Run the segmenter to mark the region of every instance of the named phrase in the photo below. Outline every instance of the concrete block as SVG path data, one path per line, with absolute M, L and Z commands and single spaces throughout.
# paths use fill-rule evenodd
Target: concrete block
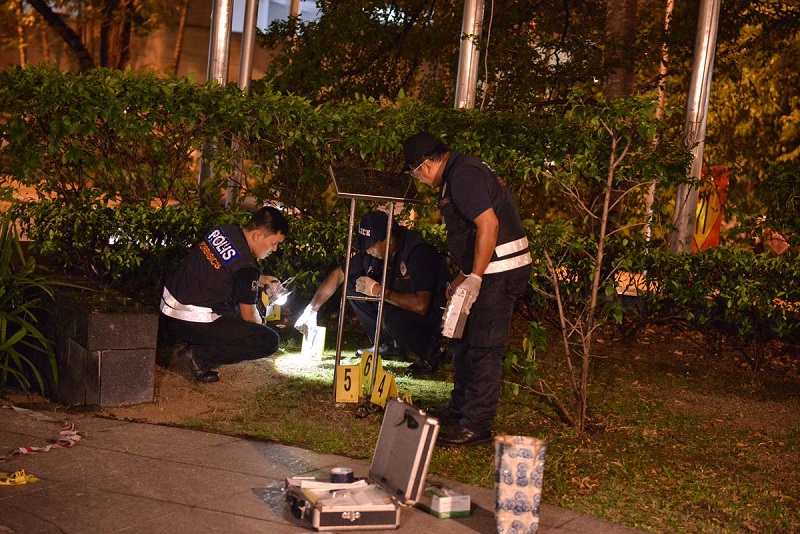
M 154 308 L 148 308 L 121 295 L 109 292 L 90 292 L 66 291 L 56 296 L 53 313 L 52 338 L 55 342 L 59 379 L 55 392 L 56 400 L 72 405 L 118 406 L 152 401 L 154 397 L 154 383 L 158 328 L 158 311 Z
M 155 357 L 154 351 L 150 349 L 125 349 L 121 350 L 110 349 L 101 351 L 91 351 L 87 360 L 87 370 L 86 404 L 105 406 L 114 406 L 147 402 L 152 402 L 154 397 L 154 385 Z
M 157 343 L 157 337 L 158 317 L 154 310 L 150 313 L 141 312 L 135 313 L 90 313 L 87 334 L 87 349 L 91 351 L 100 351 L 108 349 L 128 349 L 155 348 Z

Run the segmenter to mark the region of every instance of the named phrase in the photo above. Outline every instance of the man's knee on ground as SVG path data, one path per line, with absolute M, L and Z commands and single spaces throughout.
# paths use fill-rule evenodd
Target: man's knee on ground
M 263 327 L 259 332 L 254 340 L 254 344 L 257 349 L 257 352 L 262 354 L 262 356 L 268 356 L 276 352 L 280 342 L 280 338 L 278 333 L 267 327 Z

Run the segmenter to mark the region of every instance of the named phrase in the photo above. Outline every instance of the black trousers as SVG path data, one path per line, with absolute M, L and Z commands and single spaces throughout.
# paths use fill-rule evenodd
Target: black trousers
M 426 360 L 437 357 L 441 338 L 441 320 L 444 310 L 430 309 L 426 315 L 422 316 L 385 302 L 382 320 L 381 342 L 387 341 L 387 336 L 422 359 Z M 375 332 L 377 323 L 378 303 L 374 301 L 350 300 L 351 305 L 371 342 L 374 343 Z M 349 286 L 347 295 L 362 295 L 355 292 L 354 286 Z
M 214 368 L 224 364 L 229 364 L 266 357 L 277 351 L 280 339 L 278 333 L 264 325 L 246 321 L 238 317 L 224 316 L 211 323 L 195 323 L 175 319 L 161 314 L 162 324 L 169 328 L 176 340 L 187 343 L 192 347 L 194 355 L 209 368 Z
M 516 300 L 525 292 L 529 279 L 530 265 L 509 271 L 484 276 L 478 298 L 471 308 L 466 324 L 463 338 L 451 342 L 455 372 L 454 385 L 451 395 L 452 405 L 462 412 L 461 425 L 477 433 L 490 430 L 496 413 L 502 382 L 505 350 Z

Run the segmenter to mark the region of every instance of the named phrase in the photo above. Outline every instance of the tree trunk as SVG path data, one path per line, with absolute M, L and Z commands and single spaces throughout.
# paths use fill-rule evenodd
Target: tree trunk
M 606 97 L 614 99 L 633 94 L 635 78 L 634 48 L 637 25 L 637 0 L 607 0 L 605 34 L 606 32 L 605 75 L 603 92 Z
M 658 106 L 656 109 L 656 118 L 660 121 L 663 117 L 663 112 L 666 100 L 666 86 L 667 68 L 669 60 L 669 51 L 667 43 L 663 42 L 661 49 L 662 54 L 659 71 L 658 94 Z M 649 243 L 652 235 L 653 215 L 653 211 L 652 207 L 655 200 L 656 181 L 654 180 L 648 188 L 645 204 L 646 221 L 644 236 Z M 674 8 L 674 0 L 667 0 L 665 12 L 665 18 L 664 33 L 668 34 Z M 657 145 L 659 141 L 658 136 L 653 142 Z
M 64 21 L 61 16 L 53 12 L 45 0 L 26 0 L 42 17 L 45 21 L 61 38 L 75 55 L 78 61 L 80 70 L 84 71 L 95 67 L 95 62 L 90 52 L 86 48 L 80 38 Z
M 119 8 L 119 0 L 104 0 L 101 11 L 100 44 L 100 67 L 109 67 L 114 61 L 116 55 L 116 51 L 112 49 L 114 39 L 112 38 L 114 31 L 114 18 Z
M 50 43 L 48 39 L 47 30 L 47 25 L 39 25 L 43 61 L 46 63 L 50 61 Z
M 130 50 L 132 31 L 132 17 L 130 16 L 133 0 L 123 0 L 121 6 L 118 24 L 119 26 L 117 45 L 118 56 L 116 63 L 116 68 L 122 70 L 130 63 Z
M 17 23 L 18 49 L 19 50 L 20 66 L 25 67 L 27 63 L 27 48 L 25 36 L 25 30 L 23 20 L 22 2 L 18 1 L 15 6 L 15 10 Z
M 634 94 L 635 78 L 635 54 L 634 49 L 637 24 L 637 0 L 607 0 L 606 21 L 605 31 L 607 43 L 605 57 L 605 76 L 603 90 L 605 96 L 612 99 L 628 96 Z M 609 215 L 610 232 L 616 229 L 622 214 L 623 204 L 618 202 L 619 196 L 618 192 L 612 192 L 612 205 L 616 206 Z
M 184 39 L 186 23 L 188 17 L 189 7 L 189 0 L 183 0 L 183 3 L 181 7 L 180 20 L 177 35 L 176 43 L 174 51 L 173 60 L 171 69 L 173 74 L 177 76 Z

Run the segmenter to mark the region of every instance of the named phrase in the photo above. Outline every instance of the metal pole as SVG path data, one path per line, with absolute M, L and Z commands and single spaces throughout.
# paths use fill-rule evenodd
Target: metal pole
M 706 129 L 719 16 L 720 0 L 701 0 L 693 62 L 690 89 L 687 105 L 687 116 L 685 126 L 685 142 L 691 149 L 693 159 L 689 178 L 696 182 L 701 176 L 703 161 L 703 153 Z M 673 253 L 691 251 L 696 221 L 696 213 L 698 198 L 698 188 L 695 183 L 679 185 L 677 190 L 675 211 L 673 218 L 675 229 L 671 237 L 670 248 Z
M 254 52 L 259 0 L 247 0 L 245 10 L 245 16 L 241 44 L 238 83 L 239 88 L 245 91 L 249 88 L 252 78 L 252 67 Z M 236 191 L 240 190 L 244 177 L 241 158 L 237 163 L 235 174 L 229 178 L 226 193 L 225 206 L 229 207 L 234 201 Z M 237 151 L 241 146 L 238 136 L 232 140 L 232 150 Z
M 248 89 L 251 83 L 253 66 L 253 61 L 257 23 L 259 0 L 247 0 L 245 10 L 245 15 L 240 54 L 240 61 L 238 81 L 238 86 L 243 89 Z
M 355 224 L 356 198 L 351 198 L 350 203 L 349 222 L 348 227 L 349 229 L 346 250 L 346 256 L 344 271 L 344 280 L 340 302 L 337 332 L 337 336 L 334 367 L 334 375 L 340 369 L 342 341 L 344 326 L 344 320 L 348 299 L 347 294 L 350 269 L 350 260 L 352 257 L 353 231 Z M 333 390 L 334 398 L 336 393 L 336 376 L 334 376 Z
M 211 34 L 209 46 L 209 57 L 207 71 L 207 80 L 223 85 L 227 83 L 229 60 L 230 38 L 232 19 L 233 0 L 213 0 L 211 16 Z
M 378 296 L 378 310 L 374 340 L 373 366 L 370 380 L 369 397 L 371 397 L 376 385 L 376 380 L 378 368 L 377 361 L 379 356 L 380 338 L 382 327 L 382 318 L 384 310 L 386 281 L 389 261 L 390 261 L 389 254 L 392 236 L 391 232 L 395 207 L 394 201 L 390 201 L 389 206 L 386 232 L 385 251 L 383 263 L 381 282 L 381 290 Z
M 209 46 L 209 56 L 207 70 L 207 80 L 215 82 L 224 86 L 227 82 L 229 62 L 229 50 L 232 19 L 233 0 L 213 0 L 211 15 L 211 32 Z M 207 163 L 206 158 L 202 158 L 198 184 L 212 176 L 211 166 Z M 208 145 L 203 148 L 204 154 L 213 153 L 215 147 Z
M 461 34 L 461 41 L 456 83 L 455 108 L 473 109 L 475 105 L 479 62 L 479 47 L 483 21 L 484 0 L 465 0 Z

